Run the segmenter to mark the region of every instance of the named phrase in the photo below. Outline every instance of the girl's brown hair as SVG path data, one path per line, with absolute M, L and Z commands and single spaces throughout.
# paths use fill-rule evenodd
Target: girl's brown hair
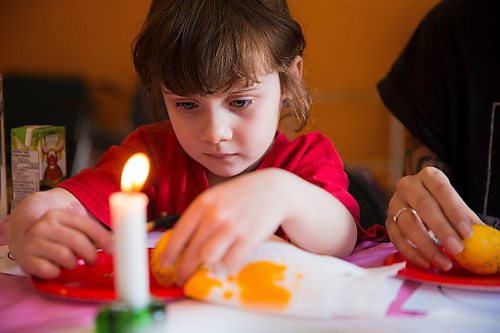
M 147 101 L 155 118 L 159 118 L 164 109 L 160 108 L 161 94 L 161 85 L 179 96 L 207 95 L 226 90 L 236 81 L 243 79 L 250 85 L 258 81 L 258 75 L 274 71 L 279 73 L 282 91 L 286 90 L 291 97 L 289 103 L 290 112 L 297 118 L 299 125 L 297 130 L 303 129 L 309 119 L 311 99 L 302 79 L 292 74 L 290 66 L 295 56 L 302 56 L 306 43 L 300 24 L 292 18 L 286 0 L 153 0 L 146 20 L 139 34 L 133 44 L 133 58 L 135 67 L 143 82 Z

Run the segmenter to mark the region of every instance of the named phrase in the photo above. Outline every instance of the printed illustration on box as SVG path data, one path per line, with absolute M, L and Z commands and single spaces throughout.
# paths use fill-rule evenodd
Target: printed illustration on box
M 41 138 L 41 150 L 43 154 L 42 159 L 45 159 L 45 170 L 43 175 L 42 182 L 52 186 L 56 184 L 63 179 L 64 175 L 61 167 L 57 164 L 59 159 L 59 155 L 63 151 L 64 147 L 64 142 L 55 135 L 56 142 L 49 142 L 49 140 L 54 141 L 54 138 L 49 136 Z
M 66 172 L 65 126 L 51 126 L 27 125 L 11 129 L 11 154 L 13 193 L 13 207 L 31 193 L 52 188 L 65 178 Z

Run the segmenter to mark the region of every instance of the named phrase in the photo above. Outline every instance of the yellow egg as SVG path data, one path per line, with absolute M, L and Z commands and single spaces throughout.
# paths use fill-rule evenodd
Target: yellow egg
M 464 250 L 453 258 L 465 269 L 473 273 L 483 275 L 495 274 L 500 271 L 500 231 L 496 230 L 495 228 L 484 225 L 472 225 L 473 234 L 471 237 L 464 240 Z
M 176 262 L 175 266 L 169 266 L 165 267 L 162 263 L 162 257 L 164 253 L 170 238 L 171 234 L 171 230 L 167 230 L 161 237 L 158 241 L 155 247 L 152 252 L 150 262 L 151 260 L 151 270 L 153 275 L 156 280 L 160 285 L 165 287 L 169 287 L 173 285 L 176 279 L 177 272 L 180 266 L 181 258 Z

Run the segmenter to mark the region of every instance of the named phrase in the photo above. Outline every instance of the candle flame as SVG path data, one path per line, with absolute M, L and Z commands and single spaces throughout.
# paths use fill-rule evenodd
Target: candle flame
M 137 192 L 141 189 L 149 174 L 150 165 L 148 157 L 143 153 L 136 153 L 129 158 L 126 163 L 123 170 L 121 180 L 121 190 L 127 192 Z

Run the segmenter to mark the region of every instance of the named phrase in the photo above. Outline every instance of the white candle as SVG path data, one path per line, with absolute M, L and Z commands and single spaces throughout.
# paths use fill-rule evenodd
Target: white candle
M 146 210 L 148 199 L 146 195 L 137 191 L 141 188 L 149 172 L 149 162 L 144 154 L 136 154 L 129 159 L 123 170 L 121 186 L 122 192 L 113 193 L 109 199 L 112 226 L 114 233 L 115 240 L 114 265 L 114 281 L 118 300 L 122 301 L 134 309 L 140 309 L 146 307 L 150 301 L 146 222 L 147 217 Z

